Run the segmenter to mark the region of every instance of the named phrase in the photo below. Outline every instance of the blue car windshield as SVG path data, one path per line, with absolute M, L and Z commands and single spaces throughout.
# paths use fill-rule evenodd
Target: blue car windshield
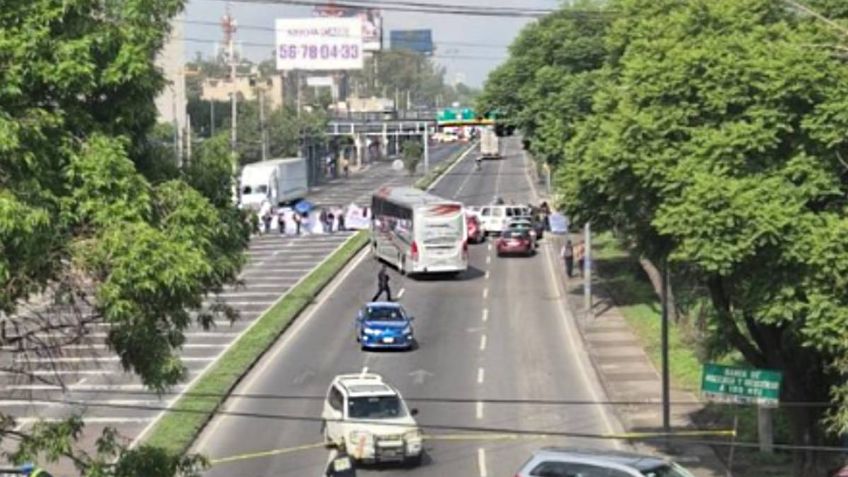
M 399 308 L 377 307 L 372 307 L 367 310 L 366 319 L 368 321 L 406 321 L 403 313 Z

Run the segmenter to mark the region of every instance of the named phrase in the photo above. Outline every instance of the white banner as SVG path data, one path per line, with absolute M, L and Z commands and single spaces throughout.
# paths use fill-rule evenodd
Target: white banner
M 345 216 L 345 227 L 350 230 L 358 230 L 369 229 L 371 220 L 370 210 L 366 211 L 362 208 L 359 207 L 354 204 L 350 204 L 347 209 Z
M 362 20 L 357 18 L 302 18 L 298 19 L 276 19 L 276 62 L 278 70 L 339 70 L 362 69 L 363 62 Z

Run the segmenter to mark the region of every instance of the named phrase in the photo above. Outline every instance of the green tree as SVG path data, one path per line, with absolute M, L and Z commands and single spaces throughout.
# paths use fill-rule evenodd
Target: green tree
M 577 222 L 590 221 L 602 228 L 619 230 L 645 255 L 691 268 L 708 293 L 713 310 L 714 342 L 726 345 L 712 352 L 739 351 L 750 365 L 784 371 L 783 400 L 801 402 L 833 401 L 831 429 L 848 430 L 844 377 L 840 371 L 848 361 L 848 294 L 843 286 L 848 257 L 844 239 L 838 238 L 848 225 L 845 206 L 846 168 L 839 158 L 846 150 L 848 69 L 827 51 L 809 46 L 833 41 L 832 34 L 777 2 L 721 0 L 662 1 L 622 0 L 615 7 L 620 16 L 607 36 L 611 54 L 606 81 L 594 98 L 594 113 L 578 126 L 573 140 L 564 147 L 564 163 L 557 176 L 563 206 Z M 786 409 L 795 444 L 817 445 L 830 442 L 823 422 L 826 410 L 811 406 Z M 820 454 L 799 451 L 795 476 L 822 475 Z
M 423 147 L 420 141 L 414 140 L 407 140 L 402 145 L 403 159 L 405 168 L 410 175 L 414 175 L 415 174 L 423 156 Z
M 247 243 L 246 227 L 234 207 L 192 169 L 183 174 L 164 160 L 170 155 L 156 139 L 154 98 L 165 82 L 153 59 L 167 36 L 170 19 L 184 7 L 180 0 L 133 0 L 97 3 L 69 0 L 59 7 L 48 1 L 4 3 L 0 16 L 0 193 L 0 309 L 9 316 L 6 324 L 17 333 L 3 335 L 4 349 L 13 344 L 16 352 L 39 353 L 56 343 L 35 336 L 65 337 L 56 321 L 18 313 L 18 304 L 37 293 L 64 300 L 64 305 L 76 309 L 73 325 L 82 337 L 89 323 L 109 323 L 107 341 L 125 369 L 137 373 L 149 387 L 161 391 L 186 377 L 178 352 L 195 312 L 205 321 L 218 311 L 204 309 L 203 298 L 235 280 L 244 260 L 242 253 Z M 82 424 L 74 419 L 67 422 L 40 425 L 21 437 L 16 460 L 40 454 L 49 458 L 72 457 L 84 476 L 171 475 L 192 462 L 143 447 L 131 450 L 119 445 L 112 432 L 103 433 L 97 454 L 81 455 L 73 449 Z M 16 433 L 13 420 L 3 419 L 0 436 Z M 226 159 L 204 150 L 200 160 L 207 164 Z

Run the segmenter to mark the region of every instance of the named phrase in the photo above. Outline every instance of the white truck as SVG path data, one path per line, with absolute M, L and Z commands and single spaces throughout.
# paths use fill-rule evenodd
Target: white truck
M 285 158 L 265 161 L 248 164 L 243 167 L 240 178 L 240 203 L 242 207 L 258 210 L 266 200 L 273 206 L 283 205 L 306 197 L 308 190 L 306 162 L 304 158 Z
M 484 159 L 495 159 L 501 157 L 500 144 L 498 136 L 493 128 L 486 128 L 481 132 L 480 151 L 481 157 Z

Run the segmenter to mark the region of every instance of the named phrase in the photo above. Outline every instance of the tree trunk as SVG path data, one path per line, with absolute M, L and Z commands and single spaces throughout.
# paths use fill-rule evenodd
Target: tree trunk
M 662 272 L 654 265 L 652 261 L 644 257 L 640 257 L 639 262 L 649 279 L 655 292 L 659 298 L 662 296 Z M 668 302 L 669 318 L 676 323 L 679 319 L 680 314 L 677 306 L 673 291 L 673 287 L 670 282 L 668 285 L 668 293 L 667 298 Z

